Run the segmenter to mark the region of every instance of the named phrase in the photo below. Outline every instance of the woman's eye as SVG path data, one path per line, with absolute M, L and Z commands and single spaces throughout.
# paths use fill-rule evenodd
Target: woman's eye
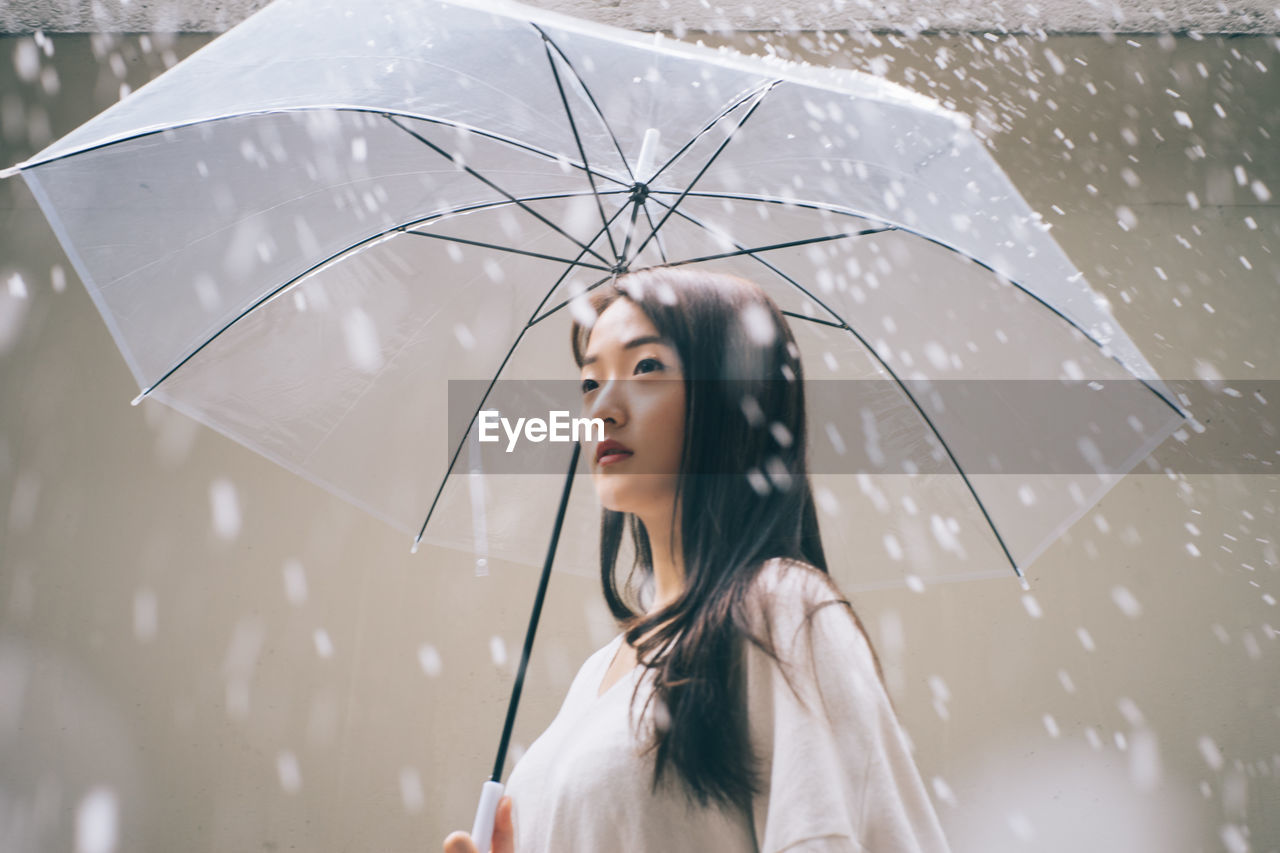
M 596 386 L 595 380 L 591 379 L 584 379 L 581 383 L 581 389 L 584 394 L 595 388 Z
M 655 370 L 663 370 L 663 364 L 656 358 L 648 357 L 650 358 L 645 358 L 638 362 L 636 366 L 636 372 L 650 372 L 647 370 L 642 370 L 646 365 L 650 365 Z

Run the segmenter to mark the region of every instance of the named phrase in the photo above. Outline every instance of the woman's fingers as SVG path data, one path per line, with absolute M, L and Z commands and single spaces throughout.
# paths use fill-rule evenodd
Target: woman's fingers
M 479 853 L 476 848 L 469 834 L 462 831 L 455 831 L 445 838 L 443 848 L 445 853 Z
M 462 831 L 454 831 L 444 840 L 444 853 L 514 853 L 514 836 L 512 818 L 512 801 L 510 797 L 501 797 L 496 812 L 491 851 L 478 851 L 470 835 Z
M 492 846 L 492 853 L 514 853 L 514 837 L 512 817 L 512 800 L 510 796 L 505 796 L 500 799 L 495 818 L 495 825 Z

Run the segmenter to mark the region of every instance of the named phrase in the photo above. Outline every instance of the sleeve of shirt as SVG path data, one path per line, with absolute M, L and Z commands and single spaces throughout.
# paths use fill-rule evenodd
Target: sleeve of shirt
M 752 745 L 760 759 L 765 789 L 752 803 L 752 821 L 760 853 L 949 853 L 948 845 L 887 695 L 877 675 L 869 644 L 849 611 L 812 568 L 793 566 L 761 575 L 773 599 L 767 612 L 773 643 L 790 676 L 790 684 L 776 661 L 748 641 L 746 648 L 746 687 Z M 803 620 L 807 610 L 821 604 L 808 623 Z

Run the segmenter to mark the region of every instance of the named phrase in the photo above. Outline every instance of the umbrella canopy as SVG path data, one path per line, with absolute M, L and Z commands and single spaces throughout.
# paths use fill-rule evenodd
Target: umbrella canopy
M 757 280 L 791 316 L 809 377 L 815 484 L 831 568 L 848 590 L 902 581 L 1019 574 L 1185 419 L 1165 387 L 964 120 L 929 99 L 865 74 L 757 59 L 621 31 L 508 3 L 279 0 L 20 167 L 146 395 L 165 402 L 425 541 L 529 563 L 540 562 L 560 480 L 544 454 L 569 461 L 568 446 L 533 447 L 536 464 L 514 468 L 502 447 L 476 441 L 479 409 L 510 410 L 538 382 L 573 377 L 567 330 L 578 295 L 621 271 L 659 264 L 697 264 Z M 558 567 L 588 574 L 596 572 L 596 504 L 588 489 L 574 491 Z

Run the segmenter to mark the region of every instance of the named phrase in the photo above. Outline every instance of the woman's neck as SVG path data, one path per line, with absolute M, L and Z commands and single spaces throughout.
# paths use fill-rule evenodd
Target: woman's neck
M 668 515 L 660 521 L 642 518 L 648 535 L 654 572 L 654 601 L 650 611 L 654 612 L 661 609 L 679 597 L 684 588 L 683 556 L 681 546 L 681 533 L 679 523 L 675 525 L 674 537 L 671 536 L 671 517 Z

